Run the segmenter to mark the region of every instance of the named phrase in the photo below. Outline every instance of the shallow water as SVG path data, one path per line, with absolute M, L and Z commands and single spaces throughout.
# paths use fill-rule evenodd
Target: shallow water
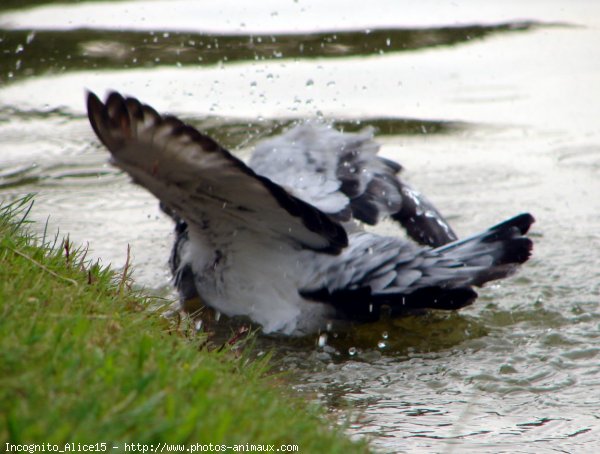
M 32 217 L 90 247 L 92 256 L 121 267 L 131 243 L 137 282 L 163 294 L 170 288 L 166 262 L 171 239 L 171 223 L 161 214 L 154 199 L 106 163 L 107 156 L 97 143 L 84 115 L 83 90 L 118 89 L 182 117 L 218 138 L 242 157 L 257 139 L 278 131 L 295 120 L 323 115 L 349 130 L 372 124 L 378 129 L 383 155 L 400 161 L 406 169 L 406 178 L 428 195 L 464 236 L 521 211 L 530 211 L 536 216 L 534 257 L 516 277 L 483 289 L 477 304 L 457 314 L 436 314 L 359 328 L 350 337 L 330 332 L 326 347 L 315 347 L 316 339 L 304 343 L 264 340 L 265 348 L 278 348 L 281 363 L 300 391 L 317 398 L 346 419 L 350 407 L 349 434 L 371 438 L 374 447 L 387 452 L 597 452 L 600 447 L 600 113 L 600 3 L 582 0 L 509 2 L 445 1 L 405 2 L 374 0 L 366 10 L 360 2 L 270 1 L 242 8 L 234 0 L 208 3 L 185 1 L 87 3 L 6 11 L 0 17 L 0 199 L 38 192 Z M 380 232 L 395 232 L 391 224 L 378 227 Z

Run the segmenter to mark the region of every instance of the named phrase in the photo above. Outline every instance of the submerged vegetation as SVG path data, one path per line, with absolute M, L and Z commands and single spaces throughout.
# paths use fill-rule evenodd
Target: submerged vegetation
M 131 289 L 127 271 L 117 273 L 87 260 L 85 250 L 75 249 L 68 239 L 37 237 L 28 231 L 26 216 L 32 201 L 26 198 L 0 208 L 0 385 L 0 440 L 15 443 L 47 442 L 54 443 L 81 442 L 85 443 L 108 442 L 123 448 L 122 443 L 242 444 L 271 445 L 298 445 L 298 452 L 367 452 L 366 443 L 353 443 L 328 421 L 316 405 L 307 404 L 278 386 L 276 377 L 268 374 L 267 359 L 250 359 L 247 353 L 234 353 L 231 348 L 209 350 L 203 347 L 205 339 L 172 324 L 160 315 L 158 310 L 149 310 L 151 301 Z

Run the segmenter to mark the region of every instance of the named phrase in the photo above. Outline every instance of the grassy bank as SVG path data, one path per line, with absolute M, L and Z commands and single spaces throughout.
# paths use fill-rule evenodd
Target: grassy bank
M 186 336 L 147 308 L 147 302 L 130 290 L 123 276 L 86 262 L 83 252 L 62 241 L 36 239 L 30 235 L 21 220 L 30 202 L 24 201 L 0 209 L 0 442 L 23 443 L 107 442 L 123 451 L 123 443 L 246 444 L 299 445 L 299 452 L 367 452 L 366 445 L 352 443 L 322 415 L 322 411 L 300 400 L 266 374 L 266 361 L 250 361 L 225 350 L 220 352 L 198 348 L 203 339 Z

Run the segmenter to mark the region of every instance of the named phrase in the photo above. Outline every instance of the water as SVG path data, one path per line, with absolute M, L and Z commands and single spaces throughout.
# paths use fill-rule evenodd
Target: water
M 590 1 L 546 0 L 521 2 L 441 1 L 405 2 L 373 0 L 366 9 L 361 1 L 267 1 L 254 5 L 231 2 L 162 1 L 83 3 L 6 11 L 0 17 L 0 199 L 10 199 L 29 192 L 38 193 L 32 217 L 90 247 L 90 254 L 118 267 L 125 262 L 127 243 L 132 245 L 136 281 L 154 291 L 168 293 L 169 279 L 166 263 L 171 240 L 171 223 L 159 212 L 155 200 L 106 163 L 107 155 L 94 138 L 84 114 L 84 88 L 102 93 L 111 88 L 135 95 L 160 110 L 175 113 L 213 135 L 244 158 L 253 143 L 299 119 L 318 116 L 334 119 L 345 130 L 376 126 L 384 155 L 399 161 L 406 167 L 406 178 L 430 196 L 463 236 L 524 210 L 536 215 L 534 256 L 516 277 L 481 290 L 477 304 L 457 314 L 438 314 L 392 321 L 302 342 L 264 339 L 265 347 L 278 349 L 277 366 L 289 371 L 296 390 L 319 399 L 347 423 L 351 436 L 368 436 L 374 447 L 386 452 L 597 452 L 600 447 L 600 70 L 600 4 Z M 384 233 L 396 232 L 390 223 L 377 228 Z

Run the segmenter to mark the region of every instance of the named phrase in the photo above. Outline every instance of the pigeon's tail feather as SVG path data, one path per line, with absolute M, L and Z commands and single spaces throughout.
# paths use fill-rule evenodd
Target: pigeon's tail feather
M 442 258 L 462 264 L 463 272 L 458 274 L 464 274 L 469 277 L 470 285 L 480 286 L 489 281 L 503 278 L 515 271 L 518 265 L 523 263 L 529 259 L 533 245 L 532 241 L 525 236 L 534 220 L 530 214 L 524 213 L 494 226 L 483 232 L 432 250 L 431 253 L 437 254 Z
M 336 307 L 343 318 L 368 321 L 378 319 L 384 309 L 394 316 L 425 309 L 455 310 L 470 304 L 478 297 L 472 286 L 481 286 L 490 281 L 504 278 L 510 275 L 531 256 L 532 241 L 524 236 L 535 219 L 529 214 L 521 214 L 476 235 L 434 249 L 418 248 L 408 251 L 389 243 L 381 245 L 380 251 L 377 244 L 372 245 L 380 258 L 393 247 L 398 247 L 397 252 L 392 258 L 375 264 L 360 257 L 354 260 L 365 260 L 361 263 L 351 263 L 351 269 L 367 269 L 365 273 L 359 276 L 355 272 L 352 279 L 340 286 L 309 292 L 308 296 L 313 299 L 330 302 Z
M 452 310 L 471 304 L 478 296 L 471 286 L 481 286 L 490 281 L 501 279 L 509 276 L 515 272 L 518 266 L 529 259 L 533 245 L 532 241 L 524 236 L 535 219 L 528 213 L 516 216 L 481 233 L 425 252 L 415 260 L 416 265 L 414 269 L 419 271 L 420 275 L 406 288 L 395 294 L 393 287 L 389 287 L 379 294 L 373 293 L 373 298 L 381 304 L 390 305 L 395 313 L 409 310 L 430 308 Z
M 384 313 L 391 317 L 397 317 L 421 312 L 428 309 L 451 310 L 456 310 L 471 304 L 479 295 L 470 287 L 446 288 L 438 286 L 429 286 L 417 289 L 409 293 L 397 293 L 375 294 L 367 287 L 349 290 L 342 290 L 330 292 L 323 289 L 316 292 L 302 292 L 303 296 L 310 300 L 326 302 L 334 306 L 340 319 L 350 320 L 360 322 L 374 322 L 380 319 Z

